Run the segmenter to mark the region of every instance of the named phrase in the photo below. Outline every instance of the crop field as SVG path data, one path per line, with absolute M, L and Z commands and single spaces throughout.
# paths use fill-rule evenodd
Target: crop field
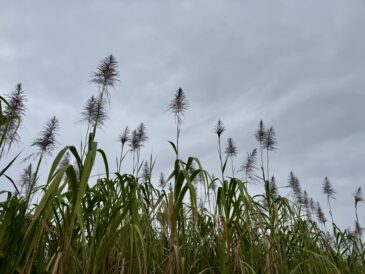
M 118 138 L 118 159 L 110 158 L 98 144 L 98 130 L 107 126 L 109 103 L 113 96 L 113 90 L 119 81 L 118 62 L 112 54 L 100 61 L 92 75 L 91 82 L 99 91 L 87 100 L 82 110 L 80 120 L 87 127 L 80 143 L 58 148 L 56 140 L 60 123 L 57 117 L 50 117 L 31 145 L 38 152 L 23 156 L 16 143 L 21 140 L 21 129 L 26 109 L 27 94 L 21 84 L 0 97 L 0 184 L 9 183 L 12 189 L 1 188 L 0 211 L 0 273 L 228 273 L 330 273 L 365 273 L 365 247 L 363 241 L 359 206 L 364 200 L 361 187 L 354 190 L 353 202 L 356 219 L 350 229 L 340 229 L 333 220 L 331 205 L 335 202 L 336 191 L 324 173 L 322 189 L 328 203 L 323 208 L 303 189 L 296 175 L 291 172 L 286 182 L 276 182 L 274 177 L 269 178 L 271 153 L 278 148 L 274 127 L 267 127 L 263 121 L 258 121 L 258 128 L 251 130 L 257 141 L 257 148 L 247 153 L 247 159 L 236 172 L 231 163 L 238 152 L 233 140 L 225 137 L 225 125 L 219 120 L 213 127 L 217 143 L 217 160 L 221 169 L 214 177 L 195 156 L 183 160 L 180 156 L 184 147 L 179 144 L 185 112 L 189 110 L 189 102 L 182 88 L 177 88 L 167 108 L 171 118 L 171 126 L 176 128 L 176 135 L 168 138 L 175 140 L 166 144 L 176 156 L 167 175 L 155 169 L 154 159 L 142 157 L 141 151 L 148 140 L 146 125 L 142 123 L 133 131 L 126 127 Z M 251 194 L 246 187 L 256 183 L 261 189 L 261 194 Z M 103 172 L 95 177 L 95 162 L 102 162 Z M 131 161 L 134 170 L 124 173 L 126 161 Z M 39 171 L 42 166 L 47 166 L 47 174 L 43 175 Z M 288 196 L 280 194 L 282 187 L 290 191 Z M 24 168 L 17 171 L 21 163 Z

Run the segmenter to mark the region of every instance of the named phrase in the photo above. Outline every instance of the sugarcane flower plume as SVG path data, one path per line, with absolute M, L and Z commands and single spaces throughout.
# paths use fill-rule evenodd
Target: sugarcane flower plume
M 148 140 L 148 138 L 146 132 L 146 125 L 145 127 L 144 123 L 141 123 L 137 128 L 137 134 L 138 138 L 142 144 Z
M 319 203 L 320 202 L 317 202 L 316 213 L 318 221 L 324 224 L 325 224 L 327 220 L 325 216 Z
M 230 157 L 234 157 L 237 156 L 238 152 L 238 150 L 234 143 L 233 139 L 232 138 L 228 138 L 226 147 L 225 152 L 226 156 L 230 158 Z
M 278 195 L 278 190 L 276 182 L 276 179 L 273 175 L 272 178 L 271 178 L 269 187 L 270 193 L 272 193 L 274 195 Z
M 302 200 L 302 204 L 305 208 L 305 209 L 309 210 L 310 208 L 310 201 L 309 196 L 306 190 L 304 190 Z
M 256 148 L 251 151 L 253 152 L 248 152 L 247 155 L 246 159 L 242 165 L 240 170 L 244 172 L 246 177 L 252 179 L 255 171 L 257 168 L 257 163 L 256 165 L 257 159 L 257 150 Z
M 140 140 L 138 139 L 138 135 L 136 130 L 133 130 L 131 134 L 131 137 L 129 145 L 132 151 L 135 151 L 139 149 L 140 147 Z
M 5 140 L 10 149 L 11 144 L 20 140 L 19 135 L 17 131 L 24 117 L 26 112 L 26 108 L 25 104 L 26 100 L 25 91 L 24 91 L 21 83 L 18 83 L 14 89 L 7 97 L 7 101 L 9 105 L 5 105 L 3 114 L 5 117 L 12 118 L 5 128 L 5 126 L 0 126 L 0 135 L 5 134 Z
M 124 144 L 130 140 L 130 135 L 129 137 L 130 132 L 129 128 L 127 127 L 129 126 L 125 127 L 124 131 L 120 134 L 119 138 L 119 142 L 123 145 L 122 146 L 126 145 Z
M 91 81 L 101 86 L 102 92 L 106 92 L 106 95 L 109 95 L 108 90 L 109 87 L 114 87 L 120 80 L 119 81 L 118 63 L 116 59 L 113 55 L 108 55 L 110 56 L 105 57 L 99 64 L 95 73 L 94 71 Z
M 302 193 L 301 188 L 299 180 L 293 173 L 294 172 L 290 172 L 289 179 L 289 186 L 292 190 L 296 199 L 297 199 L 297 202 L 301 202 L 302 196 L 301 197 Z
M 168 110 L 170 110 L 175 116 L 176 123 L 179 125 L 182 123 L 182 117 L 183 117 L 186 110 L 188 110 L 189 106 L 188 101 L 184 92 L 181 87 L 179 87 L 175 94 L 173 99 L 170 102 L 168 106 Z
M 32 146 L 34 146 L 38 147 L 41 153 L 51 153 L 54 148 L 55 148 L 56 144 L 56 134 L 59 129 L 59 122 L 58 120 L 55 116 L 48 120 L 43 129 L 40 133 L 38 138 L 33 141 Z
M 263 146 L 264 148 L 264 144 L 266 136 L 266 130 L 262 120 L 261 120 L 259 124 L 259 127 L 256 132 L 255 135 L 256 140 L 258 141 L 262 148 Z
M 354 195 L 355 203 L 355 205 L 356 207 L 359 202 L 363 202 L 364 200 L 363 196 L 362 189 L 363 188 L 359 187 Z
M 276 149 L 277 142 L 276 137 L 276 133 L 273 127 L 270 127 L 263 135 L 263 146 L 269 151 L 277 150 Z M 260 133 L 261 131 L 261 126 L 259 129 Z M 261 133 L 260 134 L 259 140 L 261 137 Z
M 142 123 L 137 127 L 138 128 L 132 131 L 134 132 L 132 132 L 129 145 L 132 151 L 136 151 L 140 149 L 148 139 L 146 132 L 146 128 L 144 124 Z
M 309 206 L 312 212 L 313 210 L 313 213 L 316 209 L 316 206 L 314 201 L 313 198 L 310 198 L 309 202 Z
M 151 170 L 149 165 L 147 161 L 145 161 L 143 166 L 142 175 L 143 180 L 145 183 L 149 181 L 150 181 L 151 175 Z
M 219 119 L 214 129 L 215 133 L 219 136 L 217 137 L 220 138 L 221 134 L 226 130 L 222 121 L 220 120 Z
M 21 83 L 18 83 L 12 92 L 7 96 L 7 100 L 10 106 L 10 108 L 7 106 L 4 112 L 6 116 L 14 115 L 18 117 L 18 119 L 22 119 L 24 115 L 26 110 L 25 102 L 26 100 L 25 91 L 24 91 Z
M 324 181 L 323 182 L 323 193 L 329 198 L 330 198 L 334 199 L 334 195 L 336 192 L 332 186 L 332 185 L 329 179 L 327 178 L 329 177 L 325 177 Z
M 28 190 L 34 178 L 33 167 L 32 169 L 32 164 L 30 164 L 25 168 L 24 168 L 23 172 L 20 176 L 19 184 L 21 191 L 19 192 L 23 192 L 24 189 L 26 193 Z
M 105 123 L 105 122 L 108 118 L 108 116 L 106 108 L 105 101 L 100 95 L 96 98 L 93 94 L 86 102 L 86 103 L 81 113 L 81 121 L 87 123 L 89 127 L 94 127 L 96 124 L 98 128 L 102 127 Z

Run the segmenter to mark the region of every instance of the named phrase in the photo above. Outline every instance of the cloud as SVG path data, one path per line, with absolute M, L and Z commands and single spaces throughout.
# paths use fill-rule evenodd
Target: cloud
M 237 159 L 237 165 L 244 160 L 245 153 L 256 146 L 253 133 L 260 119 L 275 127 L 279 141 L 279 151 L 272 155 L 272 168 L 281 185 L 285 185 L 289 171 L 293 170 L 303 182 L 303 187 L 324 204 L 324 198 L 320 194 L 322 178 L 328 175 L 339 190 L 334 210 L 336 218 L 343 227 L 350 221 L 344 210 L 351 210 L 351 191 L 362 184 L 365 128 L 362 118 L 365 113 L 362 104 L 365 100 L 365 81 L 363 77 L 365 70 L 365 40 L 362 27 L 365 23 L 364 5 L 363 1 L 307 1 L 303 2 L 285 1 L 229 1 L 183 1 L 176 3 L 165 1 L 64 1 L 55 3 L 47 1 L 3 3 L 0 13 L 0 57 L 1 93 L 9 90 L 20 80 L 29 95 L 29 113 L 24 130 L 23 144 L 27 145 L 47 118 L 55 113 L 61 121 L 60 141 L 62 145 L 79 143 L 85 127 L 76 123 L 83 105 L 89 96 L 98 90 L 88 81 L 99 60 L 112 52 L 120 62 L 121 83 L 112 94 L 110 119 L 104 129 L 99 132 L 100 143 L 113 160 L 116 154 L 116 138 L 127 124 L 133 129 L 142 121 L 146 123 L 150 141 L 144 150 L 146 156 L 153 152 L 157 157 L 156 170 L 170 170 L 174 156 L 167 142 L 175 137 L 173 118 L 166 110 L 168 102 L 179 85 L 186 91 L 191 107 L 185 118 L 182 135 L 183 158 L 191 155 L 198 156 L 206 168 L 217 174 L 218 162 L 215 137 L 211 129 L 220 117 L 228 129 L 223 138 L 233 137 L 239 147 L 240 155 Z M 259 191 L 259 185 L 252 190 Z

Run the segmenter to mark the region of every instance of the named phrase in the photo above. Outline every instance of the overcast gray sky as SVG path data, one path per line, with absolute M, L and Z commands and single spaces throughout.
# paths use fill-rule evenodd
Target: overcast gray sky
M 182 159 L 190 155 L 199 157 L 207 170 L 216 173 L 219 165 L 213 126 L 220 117 L 228 130 L 223 137 L 234 139 L 240 152 L 236 160 L 237 166 L 243 162 L 246 152 L 257 146 L 253 134 L 261 118 L 268 125 L 273 125 L 276 130 L 280 149 L 272 155 L 272 171 L 281 186 L 286 185 L 289 172 L 293 171 L 300 179 L 303 187 L 327 209 L 321 189 L 323 178 L 328 175 L 337 191 L 333 218 L 343 227 L 354 226 L 353 195 L 357 187 L 364 186 L 365 168 L 365 76 L 365 2 L 361 0 L 339 1 L 211 1 L 74 1 L 0 1 L 0 93 L 4 94 L 13 88 L 17 82 L 22 82 L 28 96 L 28 114 L 22 130 L 23 141 L 18 148 L 27 148 L 49 116 L 56 115 L 61 121 L 59 147 L 69 144 L 78 145 L 85 131 L 85 125 L 77 124 L 82 106 L 89 96 L 98 90 L 88 82 L 99 61 L 111 52 L 119 60 L 121 84 L 112 92 L 110 119 L 99 135 L 99 142 L 113 162 L 119 147 L 115 140 L 125 126 L 134 128 L 141 122 L 145 122 L 150 141 L 143 151 L 145 157 L 152 153 L 157 157 L 156 172 L 171 169 L 174 155 L 167 141 L 173 139 L 175 135 L 174 117 L 165 111 L 174 92 L 181 85 L 190 101 L 190 110 L 185 117 L 181 139 Z M 361 225 L 365 226 L 365 206 L 360 209 Z M 251 186 L 252 191 L 259 191 L 262 186 Z

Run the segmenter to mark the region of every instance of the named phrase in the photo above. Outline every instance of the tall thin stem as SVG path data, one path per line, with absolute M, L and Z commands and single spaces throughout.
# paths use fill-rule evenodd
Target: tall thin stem
M 231 157 L 231 164 L 232 174 L 232 178 L 234 178 L 234 164 L 233 157 Z
M 224 181 L 224 177 L 223 164 L 222 156 L 221 143 L 221 139 L 219 135 L 218 138 L 218 151 L 220 162 L 220 168 L 221 172 L 222 182 Z
M 30 186 L 27 192 L 26 197 L 27 206 L 28 208 L 32 195 L 32 193 L 36 184 L 37 179 L 38 175 L 38 174 L 40 167 L 44 154 L 45 153 L 41 152 L 39 157 L 35 172 L 32 179 Z
M 267 178 L 270 178 L 269 169 L 269 149 L 266 149 L 267 153 L 267 160 L 266 158 L 267 162 Z
M 123 142 L 121 149 L 121 151 L 119 161 L 117 168 L 117 172 L 120 173 L 121 169 L 121 165 L 123 160 L 124 160 L 125 156 L 123 153 L 124 152 L 124 148 L 125 144 Z
M 180 130 L 180 126 L 178 122 L 176 122 L 177 131 L 176 136 L 176 160 L 178 160 L 179 156 L 179 142 Z
M 333 225 L 334 223 L 332 211 L 330 200 L 330 198 L 331 197 L 327 196 L 327 200 L 329 208 L 329 212 L 331 219 Z

